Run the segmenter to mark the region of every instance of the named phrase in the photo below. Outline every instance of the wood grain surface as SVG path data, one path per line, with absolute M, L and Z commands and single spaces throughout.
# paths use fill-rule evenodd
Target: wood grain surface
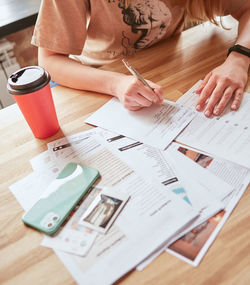
M 0 284 L 62 284 L 67 285 L 76 283 L 67 270 L 51 249 L 40 246 L 43 236 L 39 233 L 24 226 L 21 220 L 23 210 L 9 190 L 9 186 L 32 172 L 29 160 L 47 149 L 47 143 L 59 138 L 92 128 L 85 124 L 83 120 L 109 100 L 111 96 L 65 88 L 57 85 L 52 91 L 61 128 L 59 132 L 51 138 L 44 140 L 35 139 L 18 108 L 15 104 L 0 111 L 0 170 Z M 250 191 L 249 187 L 212 245 L 199 266 L 195 268 L 164 252 L 156 259 L 142 272 L 132 271 L 116 283 L 121 284 L 205 284 L 209 285 L 214 284 L 250 284 Z M 169 39 L 127 58 L 131 64 L 145 77 L 163 86 L 165 98 L 175 101 L 197 81 L 202 78 L 213 68 L 222 63 L 226 56 L 227 50 L 235 41 L 237 28 L 235 22 L 227 21 L 226 26 L 232 29 L 226 30 L 206 23 L 187 30 L 178 37 Z M 121 72 L 129 74 L 120 60 L 102 68 Z M 249 85 L 246 90 L 250 90 Z

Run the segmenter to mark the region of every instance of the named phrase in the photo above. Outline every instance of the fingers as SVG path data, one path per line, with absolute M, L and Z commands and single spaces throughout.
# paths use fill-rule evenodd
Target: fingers
M 204 111 L 205 116 L 207 117 L 211 117 L 212 113 L 213 114 L 215 107 L 217 104 L 221 99 L 224 93 L 224 88 L 226 87 L 222 84 L 218 84 L 214 89 L 211 95 Z M 227 99 L 226 97 L 227 103 L 231 97 L 232 93 L 232 90 L 231 93 L 227 93 Z
M 237 110 L 239 107 L 241 103 L 243 96 L 243 90 L 242 88 L 238 88 L 234 93 L 234 96 L 233 101 L 231 105 L 231 109 L 233 110 Z
M 200 96 L 196 104 L 196 109 L 197 111 L 201 111 L 204 107 L 206 103 L 206 102 L 213 92 L 216 86 L 216 85 L 215 81 L 209 81 L 206 86 L 202 89 Z
M 135 93 L 131 96 L 126 96 L 123 103 L 125 108 L 126 108 L 133 111 L 138 110 L 144 107 L 149 107 L 151 106 L 153 102 L 147 99 L 143 96 L 137 93 Z
M 140 94 L 136 93 L 138 94 L 134 94 L 132 98 L 133 98 L 133 102 L 134 102 L 137 107 L 138 105 L 142 107 L 149 107 L 151 106 L 153 102 L 149 100 Z
M 140 106 L 131 106 L 128 108 L 127 109 L 131 111 L 136 111 L 142 109 L 142 107 Z
M 137 80 L 138 87 L 139 87 L 137 91 L 141 96 L 145 97 L 145 98 L 153 103 L 155 103 L 157 104 L 162 102 L 163 100 L 163 94 L 162 89 L 160 86 L 149 81 L 147 81 L 151 88 L 148 87 L 144 85 L 141 81 Z
M 147 82 L 149 83 L 151 88 L 148 88 L 150 87 L 144 85 L 140 80 L 134 78 L 132 82 L 130 83 L 129 87 L 126 91 L 123 96 L 123 103 L 124 107 L 130 110 L 137 110 L 144 107 L 149 107 L 154 103 L 158 104 L 162 102 L 163 100 L 163 91 L 162 87 L 149 81 Z
M 231 110 L 237 110 L 241 103 L 244 91 L 248 78 L 248 65 L 242 64 L 244 62 L 240 62 L 227 58 L 222 64 L 216 67 L 209 73 L 206 76 L 200 85 L 195 92 L 200 95 L 197 101 L 196 106 L 196 110 L 204 112 L 205 116 L 210 117 L 212 114 L 218 116 L 225 110 L 226 106 L 230 105 Z
M 201 111 L 202 109 L 208 98 L 209 98 L 209 100 L 204 111 L 204 115 L 207 117 L 211 117 L 212 114 L 216 116 L 220 116 L 228 104 L 232 97 L 233 101 L 231 105 L 231 110 L 237 110 L 239 107 L 242 100 L 243 94 L 243 89 L 239 88 L 235 90 L 235 86 L 230 86 L 225 89 L 224 90 L 225 86 L 224 84 L 218 84 L 214 89 L 210 95 L 209 96 L 209 91 L 212 89 L 211 84 L 211 89 L 203 90 L 204 94 L 201 94 L 201 95 L 197 103 L 200 107 Z M 197 105 L 196 108 L 198 110 Z
M 205 87 L 209 80 L 211 76 L 211 72 L 207 74 L 202 82 L 199 86 L 195 91 L 196 94 L 200 94 L 202 91 L 204 87 Z
M 163 101 L 163 88 L 157 84 L 148 81 L 149 84 L 152 88 L 155 94 L 158 98 L 157 98 L 158 100 L 159 101 L 154 103 L 162 103 Z
M 217 116 L 221 115 L 221 114 L 230 100 L 233 94 L 234 90 L 232 87 L 228 87 L 224 92 L 224 93 L 216 108 L 214 109 L 213 114 Z

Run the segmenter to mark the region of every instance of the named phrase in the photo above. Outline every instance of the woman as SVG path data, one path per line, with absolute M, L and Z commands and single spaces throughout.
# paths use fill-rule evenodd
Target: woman
M 39 46 L 39 64 L 49 71 L 53 80 L 63 85 L 77 89 L 94 91 L 115 96 L 121 101 L 125 108 L 136 110 L 162 101 L 162 87 L 149 81 L 154 92 L 143 85 L 132 76 L 114 72 L 104 71 L 94 67 L 137 52 L 142 49 L 150 46 L 164 38 L 172 36 L 182 31 L 185 15 L 200 21 L 210 20 L 216 24 L 215 17 L 230 14 L 239 21 L 238 38 L 236 42 L 239 46 L 234 47 L 223 64 L 211 71 L 205 78 L 196 92 L 201 95 L 195 108 L 199 111 L 204 111 L 205 116 L 220 115 L 232 97 L 231 110 L 235 110 L 239 108 L 248 76 L 250 37 L 250 0 L 182 0 L 178 1 L 158 0 L 75 0 L 43 0 L 32 40 L 32 44 Z

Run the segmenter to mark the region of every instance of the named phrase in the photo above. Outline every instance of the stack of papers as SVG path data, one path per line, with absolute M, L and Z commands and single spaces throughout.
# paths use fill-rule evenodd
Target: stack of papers
M 12 185 L 10 189 L 24 209 L 28 210 L 38 199 L 64 166 L 70 162 L 76 162 L 98 169 L 102 177 L 94 185 L 86 198 L 82 200 L 57 235 L 51 237 L 45 236 L 41 245 L 53 248 L 78 283 L 91 284 L 111 284 L 135 267 L 140 271 L 164 250 L 195 266 L 197 266 L 243 194 L 250 180 L 250 173 L 248 164 L 244 162 L 243 153 L 239 160 L 228 155 L 225 147 L 221 157 L 215 143 L 212 149 L 210 141 L 206 144 L 210 147 L 205 147 L 205 139 L 200 143 L 185 145 L 172 141 L 176 140 L 183 143 L 196 141 L 192 137 L 192 130 L 204 120 L 193 108 L 189 100 L 184 99 L 179 103 L 170 102 L 165 100 L 162 106 L 155 106 L 134 112 L 124 109 L 114 97 L 85 121 L 98 127 L 86 132 L 79 133 L 48 143 L 48 150 L 30 161 L 34 171 L 28 176 Z M 93 204 L 104 190 L 115 191 L 119 197 L 130 197 L 126 205 L 107 232 L 94 231 L 81 221 L 81 217 L 88 214 Z M 213 129 L 220 120 L 210 119 L 205 131 L 209 133 L 212 141 L 214 133 Z M 193 87 L 183 98 L 193 97 Z M 245 112 L 244 108 L 237 112 L 238 119 Z M 246 135 L 249 135 L 249 129 L 245 129 Z

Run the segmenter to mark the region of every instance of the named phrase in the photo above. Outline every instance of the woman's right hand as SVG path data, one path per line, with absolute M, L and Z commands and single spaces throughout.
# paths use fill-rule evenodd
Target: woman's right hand
M 55 81 L 61 85 L 76 89 L 97 92 L 103 94 L 107 94 L 112 95 L 118 98 L 124 106 L 126 108 L 130 110 L 137 110 L 142 108 L 151 106 L 154 103 L 161 103 L 163 99 L 163 89 L 158 85 L 150 81 L 147 81 L 154 91 L 147 87 L 140 81 L 131 75 L 104 70 L 82 64 L 68 57 L 68 55 L 60 54 L 41 48 L 38 49 L 39 61 L 39 65 L 49 72 L 53 81 Z
M 125 108 L 134 111 L 138 110 L 144 107 L 150 107 L 153 103 L 157 104 L 161 104 L 163 100 L 163 88 L 160 86 L 148 80 L 147 81 L 154 91 L 153 91 L 148 87 L 144 85 L 141 81 L 133 76 L 127 75 L 123 75 L 120 80 L 115 80 L 113 87 L 114 93 L 113 95 L 118 98 Z

